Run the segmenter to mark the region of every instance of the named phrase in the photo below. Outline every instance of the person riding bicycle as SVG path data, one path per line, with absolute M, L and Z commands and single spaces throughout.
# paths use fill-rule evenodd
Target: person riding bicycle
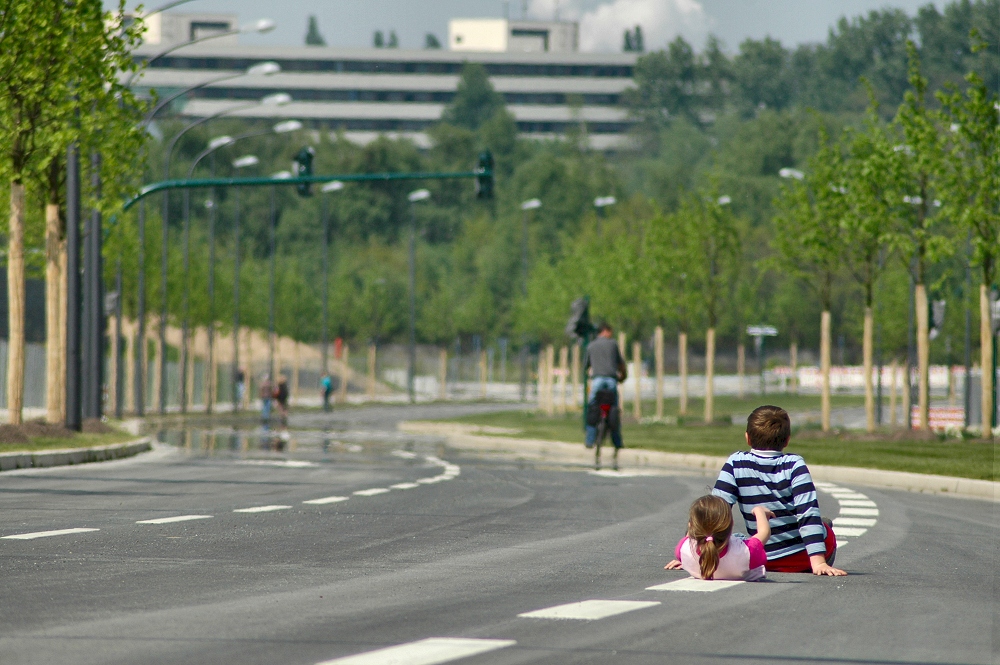
M 592 448 L 595 444 L 598 432 L 597 426 L 601 416 L 598 396 L 602 401 L 611 399 L 611 408 L 617 411 L 619 404 L 617 384 L 627 379 L 627 365 L 613 337 L 613 328 L 606 322 L 598 326 L 598 335 L 587 347 L 584 371 L 590 370 L 592 378 L 588 398 L 588 414 L 586 426 L 586 448 Z M 616 450 L 623 447 L 620 423 L 620 418 L 615 413 L 615 417 L 609 417 L 609 421 L 612 425 L 610 433 Z

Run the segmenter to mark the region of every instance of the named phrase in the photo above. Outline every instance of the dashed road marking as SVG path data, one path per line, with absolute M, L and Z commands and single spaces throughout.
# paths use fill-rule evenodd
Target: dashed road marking
M 70 529 L 53 530 L 3 536 L 2 539 L 29 540 L 40 538 L 74 534 L 79 533 L 99 531 L 97 528 L 68 528 Z
M 863 507 L 876 508 L 877 504 L 870 500 L 838 500 L 840 506 L 845 507 Z
M 241 460 L 236 463 L 245 465 L 270 466 L 288 468 L 301 468 L 316 467 L 320 465 L 312 461 L 298 460 Z
M 177 516 L 136 521 L 137 524 L 163 524 L 197 520 L 209 519 L 214 516 L 208 515 L 183 515 Z
M 406 482 L 390 485 L 391 489 L 401 490 L 405 490 L 420 487 L 420 484 L 413 482 Z
M 851 542 L 841 538 L 855 538 L 866 534 L 869 528 L 875 526 L 879 512 L 876 503 L 867 496 L 854 490 L 831 483 L 815 483 L 816 487 L 822 491 L 831 495 L 839 503 L 839 514 L 833 521 L 835 535 L 837 536 L 837 545 L 838 549 Z
M 390 492 L 389 488 L 373 488 L 369 489 L 361 490 L 353 492 L 354 495 L 363 496 L 373 496 Z
M 259 506 L 234 510 L 235 513 L 257 513 L 270 512 L 289 509 L 292 507 L 288 505 L 266 505 L 264 506 Z
M 878 516 L 880 511 L 876 508 L 863 508 L 841 507 L 840 511 L 840 515 L 845 516 Z
M 729 581 L 704 580 L 695 578 L 687 578 L 645 588 L 648 591 L 682 591 L 705 592 L 712 592 L 738 585 L 745 583 L 741 580 Z
M 637 610 L 659 605 L 659 601 L 590 600 L 589 600 L 559 605 L 517 615 L 522 618 L 583 620 L 597 620 Z
M 868 518 L 844 517 L 838 517 L 833 520 L 834 526 L 835 528 L 840 526 L 857 527 L 871 527 L 875 525 L 877 521 L 876 519 Z
M 349 497 L 345 496 L 331 496 L 303 501 L 304 504 L 317 505 L 322 505 L 340 502 L 349 500 Z
M 427 638 L 418 641 L 321 662 L 316 665 L 436 665 L 493 651 L 515 645 L 517 641 L 511 640 L 456 638 Z
M 406 459 L 413 459 L 419 456 L 417 454 L 409 451 L 401 450 L 395 450 L 392 454 L 399 457 Z

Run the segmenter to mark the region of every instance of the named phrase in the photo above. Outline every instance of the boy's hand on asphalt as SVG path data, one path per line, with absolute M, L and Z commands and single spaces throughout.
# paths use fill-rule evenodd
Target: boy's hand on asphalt
M 813 574 L 819 576 L 845 576 L 847 575 L 846 571 L 836 568 L 835 568 L 824 562 L 820 564 L 813 564 L 812 568 L 813 570 Z
M 669 570 L 673 570 L 680 569 L 682 566 L 681 562 L 677 560 L 671 560 L 663 569 Z

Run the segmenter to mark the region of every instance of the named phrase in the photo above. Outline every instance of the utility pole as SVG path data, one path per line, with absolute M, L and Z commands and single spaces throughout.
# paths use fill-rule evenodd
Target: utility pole
M 81 399 L 81 319 L 80 302 L 81 290 L 80 267 L 80 193 L 79 148 L 75 143 L 68 148 L 67 159 L 67 217 L 66 222 L 67 268 L 65 278 L 67 282 L 66 341 L 66 406 L 65 425 L 67 429 L 80 431 L 82 426 Z

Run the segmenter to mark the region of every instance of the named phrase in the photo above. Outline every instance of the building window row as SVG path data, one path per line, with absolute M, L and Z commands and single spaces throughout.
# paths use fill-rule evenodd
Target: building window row
M 463 62 L 378 61 L 350 60 L 279 59 L 275 59 L 285 72 L 311 73 L 320 72 L 352 73 L 423 74 L 460 74 Z M 631 78 L 633 73 L 632 65 L 591 64 L 507 63 L 488 62 L 482 63 L 490 76 L 521 76 Z M 263 58 L 198 57 L 168 56 L 158 59 L 149 65 L 152 69 L 226 70 L 245 70 Z
M 447 104 L 453 100 L 456 92 L 448 91 L 425 91 L 306 89 L 293 90 L 292 96 L 297 101 L 398 102 L 432 103 Z M 591 94 L 569 95 L 562 93 L 537 93 L 507 92 L 502 94 L 507 104 L 532 105 L 565 105 L 578 102 L 590 106 L 618 106 L 620 99 L 618 94 Z M 203 99 L 220 99 L 249 100 L 258 99 L 266 95 L 287 90 L 252 88 L 228 87 L 211 87 L 192 92 L 191 97 Z
M 433 126 L 436 122 L 420 120 L 386 119 L 359 119 L 314 119 L 315 125 L 348 131 L 397 132 L 423 132 Z M 551 134 L 562 134 L 571 129 L 581 127 L 579 122 L 518 122 L 516 124 L 520 133 Z M 628 122 L 597 122 L 585 124 L 586 131 L 592 134 L 624 134 L 631 128 Z

